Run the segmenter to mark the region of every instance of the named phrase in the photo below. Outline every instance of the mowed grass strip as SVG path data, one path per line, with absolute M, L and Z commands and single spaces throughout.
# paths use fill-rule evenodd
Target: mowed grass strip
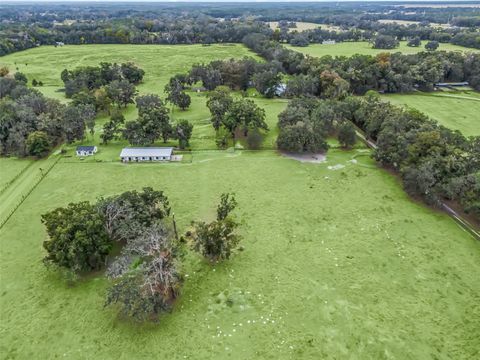
M 345 56 L 349 57 L 356 54 L 366 55 L 370 55 L 374 56 L 380 53 L 385 53 L 383 52 L 391 53 L 400 52 L 404 54 L 414 54 L 425 50 L 426 41 L 422 41 L 422 45 L 418 47 L 408 47 L 406 41 L 401 41 L 398 48 L 389 50 L 387 49 L 373 49 L 371 43 L 364 41 L 362 42 L 342 42 L 330 45 L 316 44 L 311 44 L 306 47 L 297 47 L 289 45 L 284 45 L 288 48 L 314 57 L 320 57 L 329 55 L 334 57 L 339 56 Z M 479 49 L 468 48 L 451 44 L 441 43 L 437 51 L 443 50 L 448 51 L 468 51 L 478 53 Z
M 361 150 L 348 152 L 331 149 L 324 164 L 304 164 L 283 157 L 272 151 L 198 153 L 191 164 L 58 163 L 0 232 L 0 271 L 2 275 L 0 304 L 1 332 L 0 347 L 5 358 L 87 358 L 120 359 L 143 358 L 239 359 L 344 358 L 413 358 L 474 358 L 480 345 L 478 301 L 480 297 L 480 245 L 446 216 L 410 201 L 395 178 L 382 170 Z M 40 221 L 40 214 L 73 201 L 91 200 L 147 185 L 167 192 L 182 232 L 192 219 L 213 219 L 216 200 L 222 192 L 235 191 L 239 205 L 236 213 L 244 223 L 241 227 L 244 250 L 225 263 L 210 268 L 198 256 L 188 255 L 184 271 L 187 275 L 182 293 L 172 313 L 162 317 L 159 324 L 136 325 L 117 318 L 113 309 L 102 309 L 107 283 L 101 273 L 70 287 L 54 273 L 47 271 L 41 261 L 44 254 L 42 243 L 46 236 Z
M 384 95 L 383 98 L 394 104 L 406 106 L 419 110 L 446 127 L 454 130 L 458 130 L 466 136 L 480 136 L 480 94 L 477 92 L 470 91 L 468 92 L 448 92 L 399 94 L 392 94 Z

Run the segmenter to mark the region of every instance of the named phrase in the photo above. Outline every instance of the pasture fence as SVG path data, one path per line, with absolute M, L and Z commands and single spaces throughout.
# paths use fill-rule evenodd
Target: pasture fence
M 0 196 L 14 183 L 17 179 L 25 173 L 27 169 L 31 167 L 34 163 L 33 161 L 31 162 L 20 170 L 17 174 L 0 189 Z
M 48 174 L 59 161 L 60 161 L 61 157 L 60 156 L 45 170 L 41 170 L 40 176 L 38 178 L 34 184 L 30 187 L 28 191 L 21 196 L 19 202 L 14 206 L 10 212 L 0 223 L 0 231 L 8 221 L 15 213 L 17 210 L 33 191 Z
M 480 232 L 476 230 L 472 224 L 460 214 L 456 211 L 450 207 L 444 202 L 440 202 L 440 208 L 446 213 L 465 231 L 471 235 L 475 239 L 480 241 Z M 367 146 L 374 150 L 378 148 L 376 144 L 373 140 L 367 138 L 362 130 L 354 124 L 352 123 L 355 127 L 357 136 L 363 141 L 364 141 Z

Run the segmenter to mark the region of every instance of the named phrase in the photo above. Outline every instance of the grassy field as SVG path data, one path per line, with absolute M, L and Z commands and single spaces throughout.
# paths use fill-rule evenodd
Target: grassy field
M 416 93 L 410 94 L 394 94 L 384 95 L 383 98 L 394 104 L 407 106 L 418 109 L 448 128 L 459 130 L 466 136 L 480 136 L 480 93 L 471 91 L 471 92 Z
M 23 170 L 30 165 L 32 161 L 28 160 L 13 158 L 4 158 L 0 157 L 0 191 L 19 174 Z
M 18 71 L 24 72 L 30 81 L 34 79 L 43 81 L 44 86 L 37 88 L 50 97 L 64 99 L 64 94 L 57 91 L 64 86 L 60 78 L 61 71 L 66 68 L 73 69 L 78 66 L 97 66 L 101 62 L 122 62 L 131 61 L 145 70 L 146 74 L 143 83 L 138 88 L 141 93 L 158 93 L 163 95 L 163 90 L 170 77 L 175 74 L 188 71 L 194 63 L 203 62 L 207 63 L 215 59 L 224 59 L 247 56 L 258 58 L 255 54 L 242 45 L 236 44 L 219 44 L 207 46 L 197 45 L 174 45 L 170 46 L 164 45 L 85 45 L 81 46 L 69 45 L 61 47 L 45 46 L 8 55 L 0 58 L 0 66 L 7 65 L 13 72 L 18 66 Z
M 425 51 L 424 47 L 425 43 L 424 41 L 421 46 L 417 48 L 407 46 L 405 41 L 401 41 L 399 47 L 391 50 L 377 49 L 373 49 L 371 44 L 367 42 L 346 42 L 330 45 L 312 44 L 307 47 L 296 47 L 289 45 L 284 45 L 288 48 L 311 56 L 318 57 L 329 55 L 332 56 L 351 56 L 356 54 L 371 55 L 375 55 L 384 52 L 388 52 L 392 53 L 397 52 L 401 52 L 405 54 L 413 54 L 421 51 Z M 441 43 L 438 50 L 453 51 L 465 51 L 480 52 L 480 50 L 476 49 L 467 48 L 451 44 Z
M 480 345 L 479 319 L 480 279 L 480 244 L 470 237 L 445 215 L 436 213 L 408 199 L 394 177 L 376 167 L 368 156 L 353 157 L 363 153 L 332 150 L 325 164 L 303 164 L 282 157 L 273 152 L 197 153 L 191 164 L 159 164 L 81 163 L 63 159 L 39 185 L 0 232 L 1 249 L 0 256 L 1 287 L 0 312 L 2 318 L 0 348 L 5 359 L 44 358 L 105 359 L 157 358 L 218 359 L 365 358 L 388 359 L 418 358 L 473 359 Z M 112 310 L 102 308 L 107 281 L 99 275 L 70 288 L 55 274 L 47 271 L 42 264 L 44 231 L 39 219 L 44 212 L 72 201 L 88 200 L 143 186 L 152 186 L 167 192 L 182 230 L 193 219 L 212 219 L 215 202 L 221 192 L 235 190 L 239 204 L 238 215 L 245 223 L 241 228 L 245 250 L 211 271 L 197 256 L 189 256 L 184 271 L 188 275 L 182 295 L 172 314 L 163 317 L 160 324 L 138 326 L 117 318 Z M 346 166 L 338 170 L 328 169 L 335 165 Z
M 55 47 L 47 46 L 16 53 L 0 58 L 0 66 L 7 65 L 12 71 L 16 68 L 27 75 L 29 82 L 33 79 L 42 80 L 46 86 L 37 88 L 47 96 L 56 98 L 62 101 L 68 101 L 60 90 L 64 87 L 59 75 L 64 68 L 72 69 L 78 66 L 88 65 L 95 66 L 102 62 L 119 62 L 131 61 L 143 68 L 146 73 L 143 83 L 138 86 L 139 94 L 153 93 L 165 97 L 163 90 L 170 77 L 175 74 L 188 71 L 193 64 L 200 62 L 207 63 L 215 59 L 241 58 L 247 56 L 259 59 L 256 55 L 243 46 L 236 44 L 227 44 L 210 46 L 192 45 L 161 46 L 157 45 L 96 45 Z M 205 105 L 207 94 L 190 92 L 192 99 L 191 107 L 186 111 L 172 109 L 172 116 L 173 120 L 186 119 L 194 123 L 194 130 L 191 143 L 192 147 L 198 149 L 216 149 L 214 138 L 215 134 L 210 122 L 210 114 Z M 276 137 L 276 129 L 277 115 L 286 105 L 286 101 L 282 100 L 268 101 L 257 96 L 253 98 L 260 106 L 269 108 L 267 122 L 271 129 L 264 142 L 265 148 L 272 148 Z M 95 138 L 87 137 L 86 142 L 90 144 L 100 144 L 99 133 L 107 117 L 100 117 L 97 122 Z M 102 148 L 111 153 L 115 152 L 119 154 L 121 148 L 128 143 L 119 141 Z M 136 119 L 137 111 L 134 105 L 130 105 L 125 112 L 126 120 Z M 72 149 L 79 144 L 73 144 Z
M 117 160 L 122 141 L 100 147 L 98 155 L 83 161 L 72 156 L 74 145 L 68 147 L 69 151 L 34 189 L 0 231 L 0 354 L 3 359 L 152 359 L 334 359 L 345 358 L 374 359 L 471 359 L 477 357 L 480 344 L 480 277 L 480 245 L 449 218 L 409 199 L 396 178 L 376 166 L 368 150 L 360 146 L 351 151 L 329 150 L 326 163 L 308 164 L 289 159 L 270 149 L 275 141 L 277 115 L 286 105 L 285 100 L 267 100 L 251 94 L 251 98 L 266 110 L 270 132 L 265 139 L 263 151 L 193 151 L 189 162 L 158 164 L 122 164 Z M 56 207 L 83 200 L 91 200 L 144 186 L 164 190 L 169 197 L 181 232 L 193 219 L 209 220 L 214 217 L 215 205 L 221 192 L 235 191 L 239 205 L 237 214 L 243 223 L 240 229 L 244 251 L 237 252 L 231 260 L 211 268 L 195 255 L 188 254 L 184 270 L 185 285 L 172 313 L 162 317 L 159 324 L 136 325 L 117 317 L 113 309 L 102 308 L 108 281 L 99 273 L 70 288 L 59 275 L 46 269 L 41 260 L 44 255 L 42 242 L 47 238 L 39 216 Z M 192 62 L 249 54 L 244 47 L 144 47 L 148 58 L 141 58 L 142 46 L 96 47 L 98 53 L 108 53 L 109 59 L 97 57 L 98 61 L 126 61 L 132 58 L 148 72 L 140 91 L 162 94 L 164 84 L 173 73 L 186 70 Z M 29 77 L 43 73 L 52 81 L 48 91 L 60 98 L 58 76 L 65 63 L 74 66 L 81 53 L 95 66 L 95 55 L 85 47 L 48 48 L 68 52 L 70 57 L 62 56 L 60 69 L 48 65 L 49 53 L 41 48 L 13 55 L 28 62 L 26 72 Z M 194 93 L 189 111 L 173 111 L 174 118 L 187 118 L 195 124 L 192 148 L 213 149 L 213 133 L 203 93 Z M 58 155 L 54 154 L 48 159 L 35 162 L 0 197 L 0 221 L 36 183 L 43 170 L 55 164 Z M 16 159 L 0 159 L 2 183 L 6 183 L 30 162 Z M 84 144 L 97 143 L 99 131 L 105 118 L 98 120 L 95 136 L 86 138 Z M 135 109 L 131 105 L 126 112 L 127 118 L 135 118 Z M 176 49 L 180 49 L 184 60 L 180 63 Z M 11 55 L 0 60 L 16 61 Z

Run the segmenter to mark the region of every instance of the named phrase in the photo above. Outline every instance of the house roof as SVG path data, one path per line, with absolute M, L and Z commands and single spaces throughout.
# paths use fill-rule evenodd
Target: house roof
M 173 147 L 143 147 L 141 148 L 123 148 L 121 152 L 120 157 L 156 157 L 160 157 L 171 156 L 173 151 Z
M 76 151 L 94 151 L 95 147 L 96 146 L 77 146 L 76 149 Z

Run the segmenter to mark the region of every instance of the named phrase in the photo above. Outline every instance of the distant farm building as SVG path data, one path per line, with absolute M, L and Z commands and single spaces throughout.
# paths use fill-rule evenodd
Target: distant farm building
M 156 162 L 169 161 L 176 160 L 173 155 L 173 148 L 169 147 L 143 147 L 141 148 L 126 148 L 122 149 L 120 156 L 122 162 Z
M 436 83 L 435 86 L 438 87 L 458 87 L 469 86 L 469 83 L 467 82 L 444 82 L 440 83 Z
M 335 45 L 336 43 L 336 41 L 334 40 L 326 40 L 322 41 L 322 44 L 325 45 Z
M 94 155 L 97 151 L 97 147 L 95 146 L 78 146 L 76 149 L 76 155 L 79 156 L 90 156 Z
M 279 83 L 281 84 L 276 85 L 274 91 L 275 95 L 278 96 L 283 96 L 285 94 L 287 87 L 288 86 L 284 83 Z
M 198 93 L 207 91 L 207 89 L 206 88 L 202 86 L 203 87 L 193 87 L 192 90 L 193 91 Z

